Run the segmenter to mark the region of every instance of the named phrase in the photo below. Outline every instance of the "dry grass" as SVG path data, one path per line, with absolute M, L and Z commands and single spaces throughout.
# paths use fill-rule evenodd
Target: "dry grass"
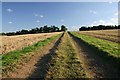
M 83 31 L 80 33 L 89 33 L 100 34 L 107 35 L 118 36 L 118 30 L 120 29 L 113 29 L 111 30 L 101 30 L 89 31 Z
M 103 39 L 108 40 L 110 41 L 119 43 L 120 41 L 118 39 L 120 36 L 118 34 L 118 30 L 120 29 L 114 29 L 110 30 L 102 30 L 88 31 L 82 31 L 79 33 L 89 35 L 94 37 Z
M 2 37 L 2 45 L 0 46 L 1 50 L 1 53 L 4 54 L 9 52 L 12 51 L 21 49 L 27 46 L 29 46 L 38 42 L 39 41 L 43 40 L 52 36 L 57 35 L 55 34 L 59 34 L 62 32 L 56 32 L 54 33 L 48 33 L 34 34 L 23 35 L 15 36 L 4 36 L 0 37 L 1 39 Z
M 54 36 L 41 41 L 36 43 L 37 44 L 34 44 L 30 46 L 24 48 L 20 50 L 10 52 L 9 54 L 4 54 L 2 57 L 2 75 L 4 76 L 9 74 L 9 72 L 13 72 L 16 71 L 17 67 L 18 69 L 19 67 L 24 65 L 24 63 L 27 63 L 31 58 L 29 57 L 31 57 L 38 54 L 43 55 L 43 53 L 44 55 L 43 50 L 46 50 L 46 48 L 43 48 L 43 47 L 48 45 L 61 35 L 61 34 Z

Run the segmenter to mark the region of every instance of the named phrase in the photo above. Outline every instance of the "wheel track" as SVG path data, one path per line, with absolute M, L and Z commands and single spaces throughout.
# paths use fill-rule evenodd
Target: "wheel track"
M 85 71 L 86 74 L 88 78 L 116 78 L 120 77 L 116 74 L 118 74 L 116 70 L 118 69 L 112 69 L 115 68 L 115 65 L 109 64 L 109 61 L 108 64 L 106 60 L 106 62 L 102 62 L 105 60 L 103 60 L 97 55 L 96 55 L 95 51 L 97 50 L 92 50 L 92 48 L 88 48 L 90 47 L 81 40 L 77 38 L 70 34 L 67 36 L 69 37 L 73 47 L 77 53 L 77 55 L 79 55 L 80 62 L 82 66 L 82 67 Z M 17 78 L 25 78 L 29 79 L 34 78 L 45 78 L 45 77 L 47 73 L 48 68 L 49 70 L 49 65 L 51 60 L 53 57 L 55 53 L 56 49 L 60 43 L 61 39 L 62 38 L 64 34 L 62 34 L 62 36 L 57 40 L 56 41 L 56 42 L 50 44 L 49 47 L 45 48 L 47 50 L 42 52 L 46 54 L 41 57 L 40 55 L 36 55 L 35 57 L 31 59 L 31 62 L 27 63 L 28 64 L 21 69 L 22 70 L 16 71 L 18 72 L 12 75 L 11 73 L 11 75 L 12 77 Z M 27 71 L 29 72 L 21 73 L 20 72 L 26 69 L 26 67 L 29 68 L 25 71 L 29 70 Z M 32 66 L 35 66 L 31 68 L 29 64 L 31 64 L 32 63 Z M 32 61 L 34 58 L 35 60 L 34 59 L 33 64 Z M 39 53 L 40 49 L 38 52 Z M 30 69 L 30 73 L 29 71 Z
M 74 43 L 76 51 L 78 52 L 80 59 L 80 60 L 82 64 L 82 66 L 85 70 L 86 74 L 88 77 L 89 78 L 119 78 L 118 71 L 118 70 L 115 64 L 112 64 L 108 61 L 103 60 L 102 57 L 101 57 L 98 55 L 96 54 L 100 54 L 100 52 L 92 48 L 87 44 L 83 41 L 69 33 L 70 36 L 73 43 Z
M 45 75 L 47 71 L 47 69 L 50 67 L 48 66 L 51 59 L 54 54 L 54 51 L 59 44 L 63 35 L 63 32 L 61 36 L 57 38 L 53 41 L 47 45 L 39 48 L 38 50 L 34 52 L 34 54 L 31 53 L 31 55 L 27 55 L 26 58 L 26 59 L 30 59 L 26 62 L 23 62 L 21 66 L 22 67 L 17 68 L 14 72 L 11 72 L 7 75 L 3 77 L 3 79 L 12 78 L 28 78 L 26 79 L 35 78 L 44 78 Z

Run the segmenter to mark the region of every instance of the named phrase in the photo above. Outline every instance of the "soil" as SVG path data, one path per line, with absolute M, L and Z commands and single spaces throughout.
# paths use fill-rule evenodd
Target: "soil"
M 80 62 L 88 78 L 120 78 L 119 76 L 120 76 L 118 72 L 118 68 L 115 63 L 111 63 L 110 61 L 106 60 L 105 60 L 99 55 L 98 54 L 102 53 L 96 49 L 91 47 L 83 41 L 71 35 L 69 35 L 69 36 L 71 40 L 74 45 L 74 49 L 76 50 L 77 54 L 79 54 Z M 24 65 L 23 66 L 23 67 L 19 69 L 15 72 L 9 73 L 11 74 L 7 77 L 14 78 L 29 78 L 27 79 L 34 78 L 45 78 L 46 75 L 48 70 L 49 70 L 49 66 L 50 62 L 52 59 L 58 46 L 59 44 L 60 46 L 60 43 L 62 36 L 60 38 L 46 46 L 43 47 L 45 48 L 39 49 L 36 53 L 35 51 L 36 55 L 32 55 L 30 58 L 30 61 Z
M 31 59 L 26 63 L 22 62 L 24 63 L 23 66 L 17 69 L 13 72 L 11 72 L 6 76 L 3 77 L 6 78 L 40 78 L 45 76 L 49 63 L 54 53 L 54 51 L 59 44 L 61 42 L 59 42 L 61 38 L 61 37 L 58 39 L 57 39 L 54 41 L 50 43 L 46 46 L 43 47 L 39 49 L 30 56 L 29 54 L 27 57 L 29 59 Z
M 102 52 L 100 51 L 99 51 L 96 49 L 91 47 L 83 41 L 71 35 L 70 35 L 72 40 L 75 45 L 75 49 L 78 51 L 79 55 L 82 65 L 85 70 L 86 74 L 89 78 L 119 78 L 119 74 L 118 67 L 116 65 L 118 64 L 112 63 L 111 62 L 111 61 L 106 60 L 101 57 L 103 56 L 98 55 Z

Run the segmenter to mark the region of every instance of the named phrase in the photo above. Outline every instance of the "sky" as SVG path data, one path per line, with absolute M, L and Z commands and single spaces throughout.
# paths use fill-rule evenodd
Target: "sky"
M 86 26 L 103 25 L 118 25 L 118 3 L 116 2 L 2 2 L 2 31 L 5 32 L 9 32 L 18 31 L 22 29 L 29 29 L 37 27 L 41 27 L 45 25 L 52 26 L 50 25 L 55 25 L 59 27 L 59 29 L 62 24 L 66 25 L 69 31 L 77 31 L 82 26 Z

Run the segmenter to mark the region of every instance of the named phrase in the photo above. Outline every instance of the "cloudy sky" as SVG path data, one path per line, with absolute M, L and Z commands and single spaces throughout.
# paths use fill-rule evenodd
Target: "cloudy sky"
M 49 25 L 47 26 L 53 25 L 60 26 L 63 24 L 67 26 L 70 31 L 74 30 L 78 30 L 78 28 L 85 25 L 85 26 L 102 25 L 117 25 L 118 23 L 118 3 L 116 2 L 3 2 L 2 5 L 2 28 L 3 32 L 8 32 L 15 31 L 23 29 L 29 29 L 37 27 L 40 27 L 44 25 Z

